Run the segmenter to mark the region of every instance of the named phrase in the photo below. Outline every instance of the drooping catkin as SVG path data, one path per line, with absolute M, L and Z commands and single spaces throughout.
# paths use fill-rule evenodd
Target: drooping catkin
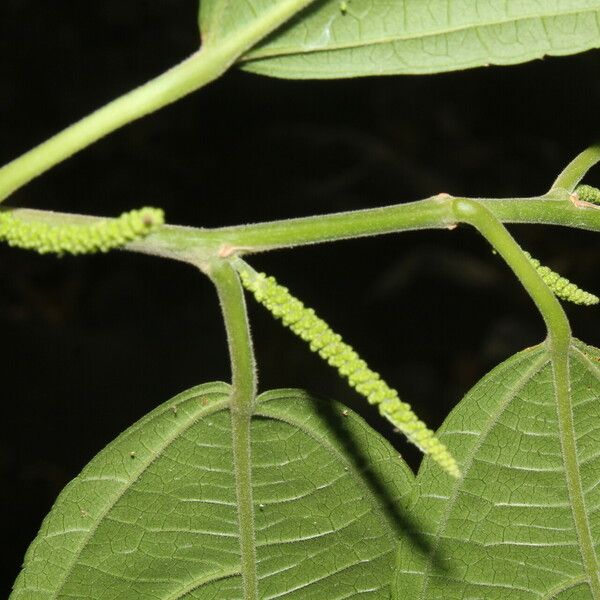
M 313 309 L 305 307 L 301 301 L 292 296 L 286 288 L 278 284 L 274 278 L 256 272 L 240 261 L 237 265 L 243 286 L 252 293 L 258 302 L 264 306 L 277 318 L 294 333 L 309 344 L 310 349 L 317 353 L 340 373 L 370 404 L 377 405 L 380 414 L 388 420 L 414 444 L 433 459 L 448 473 L 454 477 L 460 477 L 460 470 L 455 460 L 446 447 L 424 423 L 417 417 L 408 404 L 400 400 L 397 392 L 393 389 L 361 359 L 354 349 L 343 341 L 340 335 L 334 332 L 327 323 L 317 316 Z
M 569 301 L 576 304 L 588 306 L 598 304 L 600 300 L 597 296 L 581 289 L 577 286 L 548 267 L 541 265 L 540 261 L 532 257 L 528 252 L 524 252 L 527 257 L 538 273 L 544 282 L 558 298 Z

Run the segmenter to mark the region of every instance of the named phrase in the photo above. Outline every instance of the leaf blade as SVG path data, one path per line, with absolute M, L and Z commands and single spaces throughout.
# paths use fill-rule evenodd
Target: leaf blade
M 242 68 L 264 75 L 289 78 L 333 78 L 378 75 L 435 73 L 497 64 L 504 65 L 524 62 L 548 55 L 566 55 L 600 47 L 600 2 L 596 0 L 579 0 L 539 2 L 528 0 L 517 3 L 479 3 L 471 0 L 453 1 L 389 0 L 385 2 L 371 2 L 367 0 L 348 0 L 346 10 L 341 9 L 339 0 L 315 3 L 242 57 Z
M 224 384 L 206 384 L 183 393 L 150 413 L 102 451 L 62 493 L 27 554 L 25 566 L 13 590 L 12 599 L 91 598 L 104 600 L 127 597 L 232 599 L 243 598 L 228 399 L 229 387 Z M 397 530 L 389 514 L 366 483 L 370 471 L 391 495 L 395 510 L 406 501 L 413 476 L 394 451 L 357 416 L 342 417 L 340 406 L 315 401 L 299 390 L 279 390 L 261 396 L 252 426 L 257 565 L 261 597 L 302 598 L 335 597 L 342 590 L 362 598 L 384 598 L 388 593 Z M 359 470 L 347 455 L 344 444 L 333 435 L 321 411 L 334 410 L 348 432 L 367 446 L 367 460 Z M 360 544 L 353 548 L 353 540 L 367 532 Z
M 412 499 L 421 517 L 421 533 L 431 539 L 435 550 L 428 555 L 414 553 L 409 539 L 403 540 L 399 553 L 394 587 L 399 599 L 408 589 L 410 598 L 430 598 L 444 590 L 445 598 L 484 597 L 492 600 L 517 596 L 521 598 L 595 598 L 589 586 L 590 577 L 579 539 L 565 471 L 558 413 L 554 396 L 550 358 L 543 346 L 516 355 L 498 367 L 477 384 L 445 422 L 440 432 L 463 463 L 464 479 L 453 487 L 442 481 L 425 461 L 417 479 L 418 494 Z M 590 519 L 589 527 L 597 549 L 600 539 L 600 522 L 591 507 L 598 506 L 600 475 L 596 421 L 600 414 L 597 398 L 600 393 L 600 377 L 585 367 L 581 352 L 590 353 L 592 364 L 600 359 L 600 352 L 577 343 L 571 351 L 571 384 L 577 439 L 577 451 L 584 488 L 584 497 Z

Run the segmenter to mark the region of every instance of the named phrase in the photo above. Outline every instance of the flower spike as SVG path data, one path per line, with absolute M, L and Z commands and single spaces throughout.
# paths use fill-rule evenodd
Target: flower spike
M 325 321 L 316 315 L 314 310 L 305 306 L 301 301 L 292 296 L 286 288 L 278 284 L 274 278 L 257 272 L 240 260 L 235 263 L 243 286 L 252 293 L 258 302 L 264 306 L 277 318 L 294 333 L 309 344 L 311 350 L 317 353 L 332 366 L 336 368 L 341 376 L 373 405 L 377 405 L 380 414 L 388 420 L 414 444 L 433 459 L 449 474 L 454 477 L 460 477 L 460 470 L 455 460 L 448 450 L 428 427 L 417 417 L 408 404 L 400 400 L 397 392 L 393 389 L 361 359 L 354 349 L 343 341 L 340 335 L 334 332 Z
M 546 266 L 541 265 L 539 261 L 531 256 L 528 252 L 524 252 L 527 257 L 538 273 L 544 282 L 558 298 L 569 301 L 576 304 L 588 306 L 598 304 L 600 300 L 596 295 L 583 290 Z
M 586 202 L 600 205 L 600 190 L 594 187 L 587 185 L 580 185 L 575 190 L 580 200 Z
M 164 213 L 161 209 L 145 207 L 124 213 L 119 218 L 102 220 L 89 225 L 57 225 L 31 220 L 25 220 L 8 211 L 0 212 L 0 241 L 5 241 L 11 246 L 33 250 L 41 254 L 53 253 L 58 255 L 71 254 L 75 255 L 102 252 L 121 247 L 132 241 L 144 238 L 164 222 Z

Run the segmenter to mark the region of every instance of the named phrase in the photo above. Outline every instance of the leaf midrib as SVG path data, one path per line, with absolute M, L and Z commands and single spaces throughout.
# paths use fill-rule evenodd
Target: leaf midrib
M 563 398 L 559 397 L 558 386 L 555 375 L 555 389 L 557 397 L 557 413 L 559 417 L 559 434 L 564 454 L 563 458 L 568 490 L 571 501 L 571 507 L 576 529 L 583 564 L 593 597 L 597 600 L 600 598 L 600 580 L 598 559 L 593 541 L 581 476 L 577 448 L 577 439 L 574 424 L 572 397 L 569 393 Z M 572 344 L 567 359 L 568 370 L 570 374 L 570 361 L 573 350 L 579 352 L 585 361 L 589 362 L 588 358 Z M 565 448 L 573 448 L 573 453 L 566 452 Z M 570 392 L 570 376 L 567 383 Z M 565 411 L 565 415 L 561 416 L 561 411 Z
M 294 46 L 270 48 L 266 46 L 264 50 L 251 51 L 238 59 L 240 63 L 299 55 L 324 53 L 343 50 L 351 50 L 364 47 L 406 42 L 419 39 L 423 39 L 452 34 L 479 28 L 487 28 L 512 23 L 516 23 L 538 19 L 544 19 L 596 13 L 597 20 L 600 16 L 600 5 L 596 8 L 573 10 L 555 11 L 548 14 L 535 14 L 507 19 L 490 20 L 485 22 L 468 24 L 451 28 L 425 31 L 405 36 L 392 36 L 379 38 L 366 42 L 360 42 L 333 44 L 319 47 L 302 47 Z

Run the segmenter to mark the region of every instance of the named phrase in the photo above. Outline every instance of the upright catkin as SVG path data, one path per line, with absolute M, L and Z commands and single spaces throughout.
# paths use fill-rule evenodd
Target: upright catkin
M 377 405 L 380 414 L 388 420 L 414 444 L 435 461 L 449 474 L 454 477 L 460 477 L 460 470 L 455 460 L 443 443 L 439 441 L 435 435 L 413 412 L 410 405 L 400 400 L 397 392 L 393 389 L 361 359 L 354 349 L 343 341 L 340 335 L 334 332 L 325 321 L 318 317 L 313 309 L 305 307 L 303 303 L 289 293 L 288 289 L 278 284 L 273 277 L 269 277 L 252 269 L 240 259 L 236 263 L 243 286 L 252 293 L 258 302 L 264 306 L 277 318 L 294 333 L 309 344 L 311 350 L 317 353 L 332 366 L 336 368 L 341 376 L 347 379 L 350 385 L 366 398 L 370 404 Z

